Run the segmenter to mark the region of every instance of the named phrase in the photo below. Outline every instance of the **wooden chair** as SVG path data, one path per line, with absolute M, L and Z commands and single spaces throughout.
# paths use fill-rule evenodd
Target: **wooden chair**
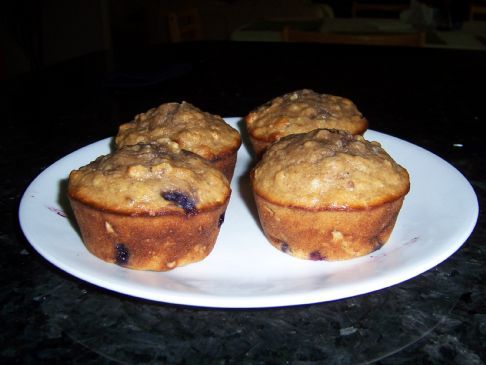
M 315 4 L 315 6 L 318 10 L 319 14 L 321 18 L 334 18 L 335 16 L 334 10 L 330 5 L 326 4 Z
M 168 16 L 169 30 L 169 37 L 171 42 L 176 42 L 200 40 L 202 39 L 202 24 L 199 12 L 196 8 L 192 8 L 177 12 L 169 12 Z
M 378 13 L 382 13 L 384 14 L 391 15 L 394 17 L 399 17 L 401 11 L 405 10 L 410 8 L 410 2 L 398 3 L 386 3 L 385 1 L 381 3 L 377 2 L 353 1 L 352 4 L 352 16 L 355 17 L 371 15 Z
M 425 33 L 421 32 L 399 33 L 388 33 L 384 34 L 380 33 L 373 34 L 337 33 L 326 33 L 302 31 L 292 29 L 287 26 L 283 28 L 282 36 L 282 40 L 288 42 L 320 43 L 333 44 L 360 45 L 389 46 L 414 47 L 423 47 L 425 43 Z

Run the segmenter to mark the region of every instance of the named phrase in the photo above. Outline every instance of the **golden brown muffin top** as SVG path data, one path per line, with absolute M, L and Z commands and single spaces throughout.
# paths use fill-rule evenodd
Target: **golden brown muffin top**
M 159 142 L 167 138 L 179 144 L 181 148 L 195 153 L 209 160 L 221 158 L 238 150 L 241 144 L 241 138 L 239 132 L 226 123 L 220 116 L 204 112 L 189 103 L 184 102 L 180 103 L 165 103 L 144 113 L 136 115 L 133 121 L 121 125 L 115 140 L 117 147 L 142 143 Z
M 367 127 L 367 121 L 362 115 L 352 101 L 346 98 L 327 94 L 320 94 L 308 89 L 303 89 L 277 97 L 248 114 L 245 119 L 248 130 L 252 137 L 265 141 L 273 141 L 290 134 L 307 132 L 320 128 L 339 129 L 354 134 L 363 134 Z
M 252 184 L 255 192 L 265 199 L 279 205 L 298 207 L 313 210 L 336 209 L 334 210 L 368 208 L 403 197 L 409 191 L 409 177 L 407 171 L 393 160 L 383 149 L 378 142 L 368 142 L 361 136 L 354 136 L 343 131 L 323 129 L 319 129 L 307 133 L 290 135 L 283 138 L 271 145 L 252 172 Z
M 229 183 L 222 173 L 200 157 L 190 152 L 180 149 L 176 143 L 170 142 L 165 144 L 140 144 L 122 147 L 110 154 L 99 157 L 89 164 L 71 172 L 69 177 L 68 192 L 69 196 L 86 204 L 101 209 L 125 214 L 138 215 L 157 215 L 174 212 L 196 214 L 200 210 L 223 204 L 229 198 L 230 192 Z

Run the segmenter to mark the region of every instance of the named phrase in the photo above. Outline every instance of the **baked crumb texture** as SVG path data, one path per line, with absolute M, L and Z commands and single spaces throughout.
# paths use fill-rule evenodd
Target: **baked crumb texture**
M 160 144 L 141 144 L 125 146 L 108 155 L 100 157 L 86 166 L 71 172 L 68 187 L 68 195 L 85 244 L 89 251 L 103 260 L 134 269 L 164 271 L 204 259 L 214 247 L 231 192 L 228 181 L 222 173 L 205 160 L 190 152 L 180 149 L 177 143 Z
M 351 100 L 343 97 L 325 94 L 320 94 L 308 89 L 302 89 L 277 97 L 257 108 L 244 118 L 252 146 L 257 156 L 260 156 L 268 145 L 284 136 L 291 134 L 308 132 L 315 129 L 324 128 L 344 130 L 354 135 L 362 134 L 366 131 L 368 123 Z
M 365 255 L 381 247 L 388 240 L 410 185 L 408 173 L 385 152 L 379 143 L 366 141 L 362 136 L 355 136 L 340 130 L 318 129 L 311 132 L 286 136 L 270 146 L 251 173 L 251 181 L 262 227 L 269 241 L 280 250 L 297 257 L 314 260 L 341 260 Z
M 224 173 L 230 182 L 234 171 L 238 150 L 241 144 L 241 138 L 239 132 L 224 121 L 222 117 L 202 111 L 188 102 L 183 102 L 181 103 L 166 103 L 137 115 L 133 121 L 120 125 L 115 141 L 117 147 L 142 143 L 166 143 L 170 141 L 178 144 L 181 148 L 197 154 L 210 162 Z

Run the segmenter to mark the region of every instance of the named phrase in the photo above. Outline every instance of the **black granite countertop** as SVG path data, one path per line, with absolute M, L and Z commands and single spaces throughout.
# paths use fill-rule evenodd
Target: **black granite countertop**
M 54 161 L 83 146 L 114 134 L 118 125 L 131 119 L 133 115 L 163 102 L 187 100 L 207 111 L 226 116 L 239 116 L 275 96 L 301 87 L 351 98 L 369 120 L 371 128 L 414 143 L 440 156 L 462 172 L 474 188 L 481 208 L 486 197 L 484 139 L 481 131 L 486 121 L 485 74 L 486 56 L 485 52 L 420 49 L 412 50 L 277 44 L 190 43 L 135 51 L 125 54 L 93 54 L 2 83 L 3 96 L 0 101 L 2 130 L 0 195 L 0 236 L 2 252 L 0 260 L 1 301 L 0 364 L 354 364 L 363 363 L 394 364 L 483 364 L 486 360 L 486 281 L 485 218 L 481 210 L 475 230 L 460 249 L 441 264 L 406 282 L 368 294 L 325 303 L 265 309 L 221 309 L 184 306 L 138 299 L 95 286 L 63 272 L 40 256 L 23 236 L 17 217 L 20 198 L 30 182 Z

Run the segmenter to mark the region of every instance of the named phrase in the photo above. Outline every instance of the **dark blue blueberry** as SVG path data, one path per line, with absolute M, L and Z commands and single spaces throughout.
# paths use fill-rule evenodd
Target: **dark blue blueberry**
M 220 216 L 218 220 L 218 227 L 219 229 L 224 222 L 225 218 L 225 212 L 223 212 Z
M 383 245 L 383 243 L 377 238 L 379 237 L 375 237 L 371 239 L 370 242 L 372 246 L 372 248 L 371 252 L 373 252 L 379 250 Z
M 166 200 L 174 203 L 183 209 L 187 215 L 193 215 L 197 214 L 197 210 L 196 205 L 193 199 L 184 194 L 180 192 L 174 191 L 167 192 L 161 192 L 161 196 Z
M 285 242 L 281 242 L 280 248 L 282 252 L 286 253 L 289 252 L 289 245 Z
M 319 251 L 312 251 L 309 256 L 310 260 L 318 261 L 326 259 L 324 258 Z
M 125 265 L 128 263 L 129 259 L 129 251 L 127 247 L 122 243 L 119 243 L 115 245 L 115 258 L 116 264 L 121 265 Z

